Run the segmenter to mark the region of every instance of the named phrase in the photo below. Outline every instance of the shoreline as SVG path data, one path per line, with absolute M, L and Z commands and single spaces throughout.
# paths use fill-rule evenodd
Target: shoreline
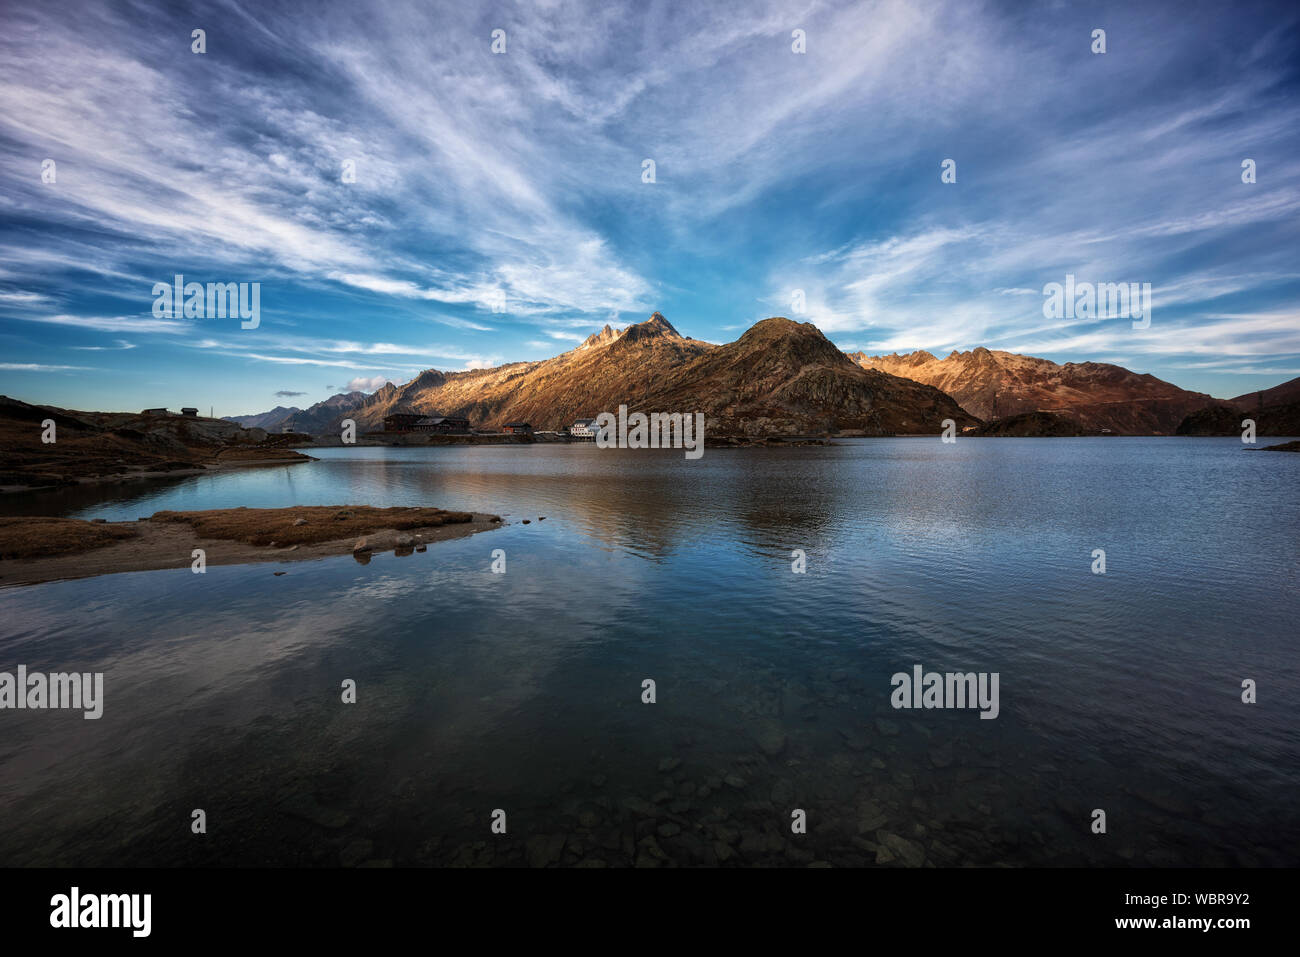
M 302 514 L 310 509 L 328 510 L 322 507 L 299 506 L 285 509 L 237 509 L 187 513 L 160 512 L 133 522 L 109 522 L 74 519 L 31 519 L 27 522 L 58 522 L 57 530 L 83 536 L 80 541 L 53 554 L 0 559 L 0 589 L 130 572 L 194 568 L 193 550 L 202 548 L 206 565 L 280 564 L 351 555 L 360 564 L 368 564 L 373 556 L 391 551 L 400 558 L 426 550 L 429 544 L 461 538 L 504 526 L 501 517 L 484 513 L 469 513 L 469 519 L 439 524 L 408 524 L 401 528 L 375 523 L 360 532 L 350 531 L 320 540 L 287 545 L 272 542 L 263 544 L 201 534 L 187 519 L 225 512 L 245 512 L 261 528 L 266 522 L 257 512 Z M 126 535 L 104 545 L 91 540 L 97 535 Z M 343 510 L 361 512 L 367 507 L 353 506 Z
M 42 491 L 49 491 L 96 485 L 168 478 L 183 478 L 241 468 L 305 463 L 319 460 L 313 456 L 299 453 L 294 456 L 280 456 L 272 458 L 256 458 L 223 460 L 218 459 L 188 468 L 165 470 L 141 470 L 85 476 L 69 476 L 64 482 L 27 485 L 16 484 L 0 485 L 0 495 Z

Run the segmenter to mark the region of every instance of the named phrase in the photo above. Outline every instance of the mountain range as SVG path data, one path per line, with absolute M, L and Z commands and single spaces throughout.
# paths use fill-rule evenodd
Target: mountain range
M 1185 390 L 1150 375 L 1135 373 L 1120 366 L 1093 362 L 1060 364 L 1044 359 L 980 347 L 967 352 L 955 351 L 942 360 L 923 350 L 905 355 L 869 356 L 859 352 L 849 356 L 861 365 L 932 385 L 954 397 L 968 412 L 986 421 L 1040 410 L 1068 416 L 1089 430 L 1133 434 L 1172 434 L 1187 415 L 1215 401 L 1210 395 Z
M 396 411 L 464 416 L 477 428 L 494 428 L 514 420 L 527 421 L 536 429 L 554 429 L 626 404 L 630 411 L 704 412 L 711 436 L 806 435 L 836 433 L 875 435 L 939 432 L 946 418 L 963 427 L 1026 413 L 1049 412 L 1070 418 L 1086 432 L 1173 434 L 1188 416 L 1222 401 L 1110 363 L 1062 363 L 981 347 L 939 359 L 926 351 L 878 356 L 839 351 L 814 325 L 777 317 L 759 321 L 734 342 L 718 345 L 683 336 L 657 311 L 646 321 L 616 330 L 607 325 L 575 348 L 549 359 L 457 372 L 428 369 L 401 386 L 389 383 L 372 394 L 345 392 L 303 410 L 281 407 L 254 415 L 228 417 L 229 421 L 277 432 L 286 427 L 313 434 L 337 431 L 343 418 L 354 418 L 360 432 L 382 430 L 384 417 Z M 1265 405 L 1300 393 L 1300 378 L 1263 392 Z M 1256 392 L 1225 402 L 1244 408 L 1260 402 Z

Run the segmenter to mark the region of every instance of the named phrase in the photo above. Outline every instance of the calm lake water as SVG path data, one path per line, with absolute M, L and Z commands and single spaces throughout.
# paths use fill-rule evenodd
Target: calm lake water
M 175 569 L 0 590 L 0 670 L 104 671 L 106 704 L 98 722 L 74 712 L 0 711 L 0 865 L 202 865 L 841 864 L 1208 866 L 1300 864 L 1300 662 L 1300 455 L 1247 453 L 1237 439 L 963 439 L 950 446 L 929 438 L 847 441 L 830 448 L 711 450 L 692 463 L 679 452 L 599 450 L 590 445 L 316 450 L 320 462 L 0 500 L 4 511 L 131 519 L 165 509 L 312 504 L 429 505 L 502 514 L 506 527 L 409 555 L 190 570 L 187 554 Z M 929 670 L 999 673 L 1000 716 L 982 721 L 974 710 L 893 710 L 889 676 L 918 664 Z M 1241 703 L 1245 678 L 1258 682 L 1258 705 Z M 194 808 L 207 812 L 207 835 L 190 833 Z M 807 834 L 791 834 L 792 810 L 806 811 Z M 357 704 L 341 703 L 343 680 L 357 681 Z M 1106 811 L 1107 834 L 1091 833 L 1093 809 Z M 506 812 L 507 834 L 491 833 L 493 810 Z M 506 574 L 492 574 L 492 550 L 505 550 Z M 645 678 L 656 681 L 657 703 L 641 703 Z M 1106 550 L 1106 575 L 1091 573 L 1096 548 Z M 792 572 L 793 550 L 806 553 L 806 574 Z

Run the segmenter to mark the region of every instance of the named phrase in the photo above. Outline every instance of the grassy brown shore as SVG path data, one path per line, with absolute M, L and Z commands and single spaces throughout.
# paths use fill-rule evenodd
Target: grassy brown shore
M 118 523 L 42 517 L 0 517 L 0 585 L 28 584 L 122 572 L 191 567 L 193 549 L 203 549 L 207 565 L 297 561 L 352 553 L 363 564 L 376 554 L 392 550 L 399 556 L 423 549 L 428 544 L 500 527 L 500 517 L 422 507 L 304 506 L 274 509 L 235 508 L 187 512 L 161 511 L 147 519 Z

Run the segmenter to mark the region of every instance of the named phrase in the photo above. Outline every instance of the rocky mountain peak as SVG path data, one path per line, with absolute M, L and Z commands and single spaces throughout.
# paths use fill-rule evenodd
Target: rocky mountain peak
M 616 331 L 607 323 L 600 332 L 594 333 L 587 338 L 579 348 L 589 348 L 610 343 L 616 340 L 620 337 L 620 333 Z
M 683 338 L 661 313 L 655 312 L 644 322 L 629 326 L 622 332 L 621 337 L 629 341 L 638 341 L 653 338 L 682 339 Z

